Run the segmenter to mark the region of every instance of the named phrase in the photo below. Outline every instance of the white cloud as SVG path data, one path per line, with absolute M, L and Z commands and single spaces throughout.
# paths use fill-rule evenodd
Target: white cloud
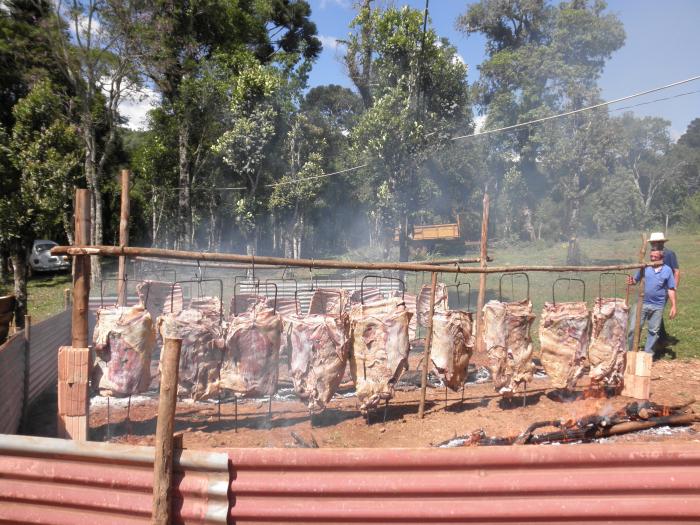
M 324 49 L 336 51 L 339 47 L 343 47 L 345 45 L 339 41 L 336 37 L 330 36 L 320 35 L 317 37 L 321 42 Z
M 158 101 L 158 96 L 156 92 L 148 88 L 144 88 L 137 92 L 127 93 L 123 98 L 119 108 L 120 115 L 128 119 L 126 126 L 132 130 L 142 130 L 146 128 L 147 124 L 147 112 L 154 108 Z
M 346 9 L 351 7 L 351 3 L 350 0 L 320 0 L 320 8 L 323 9 L 330 5 L 336 5 Z

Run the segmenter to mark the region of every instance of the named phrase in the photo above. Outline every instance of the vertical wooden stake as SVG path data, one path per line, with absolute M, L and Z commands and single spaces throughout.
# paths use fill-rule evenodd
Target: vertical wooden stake
M 121 172 L 121 207 L 119 241 L 121 247 L 127 246 L 129 242 L 128 235 L 129 234 L 128 227 L 130 207 L 129 194 L 129 187 L 130 171 L 124 168 Z M 127 301 L 126 270 L 126 256 L 119 256 L 118 263 L 118 297 L 117 304 L 120 306 L 126 306 Z
M 72 348 L 88 348 L 88 318 L 91 268 L 90 256 L 74 256 L 73 308 L 72 313 Z M 77 246 L 89 244 L 90 240 L 91 211 L 89 190 L 79 188 L 76 192 L 75 209 L 75 242 Z
M 477 354 L 483 352 L 483 343 L 482 339 L 483 327 L 483 316 L 482 312 L 484 305 L 487 273 L 481 273 L 479 281 L 479 290 L 475 315 L 476 327 L 476 349 Z M 480 251 L 480 268 L 486 268 L 488 256 L 488 233 L 489 211 L 489 197 L 486 192 L 483 199 L 483 206 L 481 232 Z
M 163 365 L 161 377 L 155 448 L 152 523 L 156 525 L 170 525 L 171 521 L 172 499 L 172 472 L 174 441 L 173 435 L 178 379 L 178 371 L 182 340 L 166 338 L 163 347 Z
M 24 378 L 23 398 L 21 424 L 21 427 L 26 433 L 28 421 L 29 395 L 30 389 L 30 382 L 31 364 L 30 360 L 31 354 L 31 315 L 25 315 L 24 333 L 25 345 L 25 355 Z
M 432 342 L 433 325 L 434 305 L 436 292 L 437 278 L 437 273 L 432 271 L 431 278 L 431 288 L 427 329 L 423 360 L 423 365 L 421 381 L 421 393 L 419 407 L 419 418 L 424 419 L 425 402 L 427 383 L 427 379 L 430 360 L 430 350 Z
M 637 302 L 636 319 L 635 329 L 633 343 L 633 350 L 638 353 L 639 349 L 639 345 L 641 336 L 641 321 L 645 284 L 645 268 L 641 268 L 640 271 L 639 289 Z M 642 236 L 642 245 L 639 254 L 639 263 L 642 264 L 645 262 L 645 258 L 647 241 L 644 233 Z

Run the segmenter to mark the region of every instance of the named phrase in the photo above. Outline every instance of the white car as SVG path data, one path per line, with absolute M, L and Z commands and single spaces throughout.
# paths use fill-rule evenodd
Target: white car
M 55 256 L 51 255 L 50 251 L 53 247 L 58 245 L 56 242 L 48 240 L 35 240 L 32 249 L 29 260 L 30 267 L 33 272 L 52 271 L 58 271 L 69 270 L 72 266 L 67 256 Z

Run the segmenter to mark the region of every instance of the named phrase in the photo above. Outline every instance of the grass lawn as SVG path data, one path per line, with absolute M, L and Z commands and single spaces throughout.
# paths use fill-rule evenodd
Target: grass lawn
M 700 330 L 697 325 L 700 320 L 700 235 L 671 233 L 668 246 L 677 253 L 681 269 L 681 282 L 678 294 L 678 314 L 675 320 L 666 320 L 667 331 L 679 341 L 671 348 L 678 358 L 700 357 Z M 636 262 L 641 239 L 638 233 L 615 234 L 603 239 L 581 239 L 582 252 L 586 264 L 599 265 L 610 265 Z M 495 259 L 490 265 L 565 265 L 567 245 L 537 242 L 494 247 L 489 254 Z M 29 282 L 29 310 L 35 323 L 63 309 L 63 289 L 72 287 L 70 273 L 34 276 Z M 530 293 L 535 313 L 539 316 L 544 302 L 552 300 L 552 283 L 559 277 L 572 277 L 584 279 L 586 285 L 586 298 L 590 306 L 598 295 L 600 274 L 575 272 L 559 274 L 537 272 L 530 274 Z M 582 296 L 580 283 L 560 282 L 557 286 L 556 301 L 577 300 Z M 525 293 L 524 281 L 517 280 L 512 284 L 509 278 L 503 278 L 503 297 L 521 299 Z M 610 278 L 602 282 L 602 295 L 625 297 L 624 277 L 618 277 L 616 286 Z M 492 274 L 487 277 L 487 299 L 498 298 L 499 275 Z M 471 309 L 475 307 L 478 288 L 478 275 L 460 276 L 460 281 L 470 282 L 472 286 Z M 407 285 L 411 292 L 422 281 L 429 282 L 429 275 L 408 277 Z M 455 281 L 453 274 L 443 274 L 440 279 L 449 284 Z M 531 332 L 537 345 L 537 320 Z M 303 280 L 307 272 L 295 272 Z M 316 275 L 326 273 L 317 270 Z

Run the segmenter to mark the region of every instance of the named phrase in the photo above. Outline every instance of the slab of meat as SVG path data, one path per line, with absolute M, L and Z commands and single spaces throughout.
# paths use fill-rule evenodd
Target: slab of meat
M 291 362 L 291 350 L 289 342 L 290 318 L 301 315 L 301 305 L 297 298 L 287 298 L 281 297 L 277 299 L 277 305 L 276 310 L 282 320 L 282 332 L 280 346 L 280 357 L 287 356 L 289 364 Z
M 270 307 L 274 306 L 266 296 L 253 293 L 239 293 L 232 297 L 229 309 L 229 314 L 237 316 L 252 310 L 257 305 L 261 305 L 266 307 Z
M 399 297 L 403 297 L 406 309 L 411 313 L 411 319 L 409 325 L 409 341 L 413 342 L 416 338 L 417 324 L 417 314 L 416 310 L 417 306 L 417 296 L 409 293 L 405 293 L 401 294 L 401 292 L 397 291 L 394 296 Z
M 431 285 L 426 285 L 421 286 L 416 302 L 416 312 L 418 325 L 427 328 L 430 305 Z M 444 283 L 437 283 L 436 286 L 435 301 L 434 312 L 445 311 L 448 309 L 448 289 Z
M 544 303 L 539 330 L 542 364 L 551 381 L 554 388 L 562 388 L 573 389 L 588 365 L 588 349 L 590 334 L 590 317 L 586 302 L 564 302 L 560 303 Z
M 339 315 L 345 310 L 349 302 L 349 290 L 338 288 L 319 288 L 314 291 L 310 301 L 308 315 L 318 314 Z
M 231 317 L 226 335 L 224 362 L 221 369 L 220 387 L 242 396 L 255 397 L 275 394 L 277 387 L 280 343 L 282 327 L 281 317 L 270 308 L 257 304 L 253 309 L 238 316 Z
M 474 341 L 472 334 L 472 318 L 471 313 L 454 310 L 448 310 L 443 312 L 435 312 L 433 319 L 432 341 L 430 351 L 430 356 L 433 364 L 438 373 L 448 387 L 455 391 L 462 387 L 466 378 L 468 365 L 473 351 Z
M 352 291 L 350 295 L 349 301 L 351 306 L 356 304 L 360 304 L 364 302 L 365 304 L 384 300 L 384 295 L 382 291 L 378 288 L 365 288 L 363 289 L 357 289 Z
M 221 321 L 221 301 L 215 297 L 204 297 L 192 300 L 187 308 L 177 313 L 169 313 L 160 317 L 158 321 L 159 332 L 163 338 L 169 337 L 182 339 L 178 384 L 178 395 L 182 397 L 188 396 L 195 400 L 211 398 L 218 394 L 218 379 L 221 364 L 225 326 Z
M 532 361 L 532 344 L 530 334 L 530 327 L 535 317 L 532 312 L 532 303 L 528 300 L 507 303 L 491 300 L 483 307 L 484 323 L 483 337 L 489 360 L 489 366 L 496 390 L 503 395 L 511 395 L 519 386 L 532 380 L 534 369 Z
M 155 346 L 155 333 L 151 315 L 142 305 L 127 307 L 110 307 L 97 309 L 96 323 L 93 335 L 95 354 L 95 366 L 93 370 L 93 384 L 97 385 L 102 395 L 129 395 L 145 392 L 149 387 L 151 380 L 150 367 L 152 352 Z
M 610 298 L 600 298 L 595 301 L 592 318 L 592 329 L 591 340 L 588 350 L 588 356 L 590 364 L 590 376 L 592 383 L 604 384 L 615 387 L 621 385 L 623 380 L 625 364 L 627 339 L 627 328 L 629 309 L 622 299 Z
M 394 385 L 408 365 L 408 354 L 409 350 L 408 327 L 411 316 L 400 298 L 390 298 L 383 301 L 363 305 L 359 304 L 352 307 L 351 314 L 351 327 L 352 349 L 350 360 L 350 372 L 356 387 L 356 391 L 362 413 L 377 407 L 381 400 L 387 400 L 393 397 Z
M 339 316 L 322 315 L 296 316 L 289 317 L 289 329 L 288 336 L 291 349 L 291 373 L 295 391 L 300 398 L 307 401 L 310 412 L 317 413 L 323 411 L 332 398 L 343 378 L 350 349 L 349 336 L 349 321 L 346 313 Z
M 152 319 L 156 320 L 162 314 L 181 311 L 183 307 L 183 297 L 182 288 L 179 283 L 174 283 L 148 280 L 138 284 L 136 290 L 140 301 L 150 313 Z

